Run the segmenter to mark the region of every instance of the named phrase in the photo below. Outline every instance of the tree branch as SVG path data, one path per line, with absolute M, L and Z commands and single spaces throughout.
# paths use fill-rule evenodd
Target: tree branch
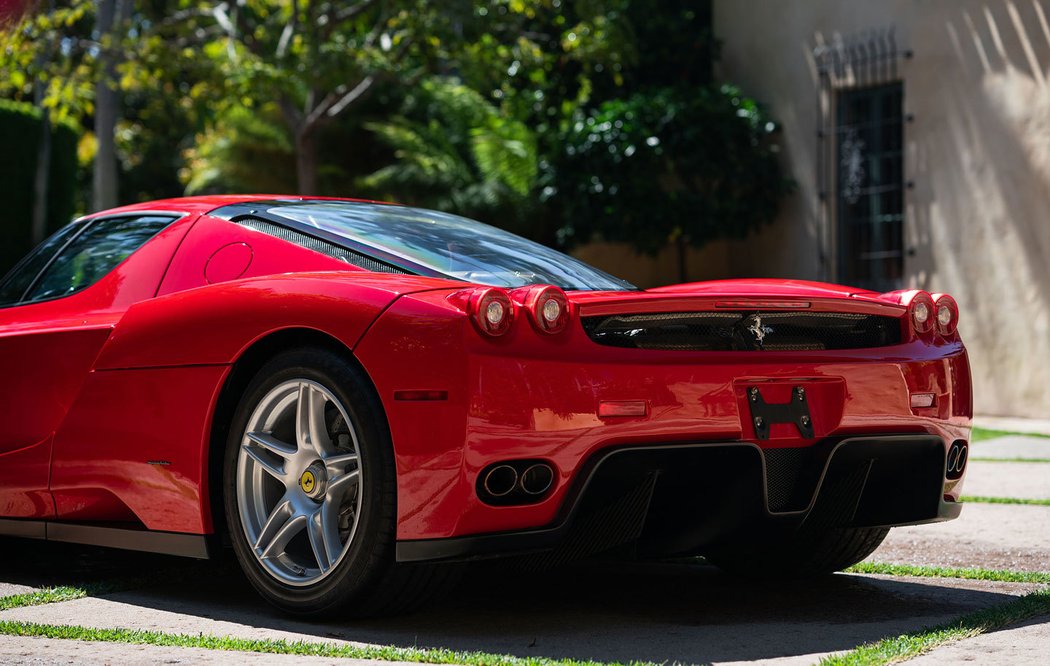
M 299 7 L 297 0 L 291 0 L 291 18 L 285 26 L 278 43 L 275 55 L 278 59 L 282 59 L 286 55 L 288 46 L 295 31 L 298 26 Z
M 350 6 L 342 8 L 331 17 L 336 22 L 342 22 L 351 19 L 366 10 L 374 4 L 376 0 L 362 0 Z
M 375 75 L 368 75 L 363 79 L 352 89 L 347 92 L 336 102 L 323 112 L 327 117 L 331 118 L 335 117 L 360 98 L 370 89 L 376 81 Z

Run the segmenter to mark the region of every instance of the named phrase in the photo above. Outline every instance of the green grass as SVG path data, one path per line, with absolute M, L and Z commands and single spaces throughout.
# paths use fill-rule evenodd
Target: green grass
M 976 568 L 957 568 L 922 566 L 868 562 L 862 562 L 846 570 L 850 573 L 875 574 L 898 576 L 933 577 L 994 581 L 1017 583 L 1027 583 L 1050 584 L 1050 573 L 1044 572 L 1030 572 Z
M 1050 499 L 1030 499 L 997 497 L 971 496 L 962 496 L 960 501 L 966 502 L 996 504 L 1029 505 L 1050 506 Z
M 1050 435 L 1034 433 L 1023 433 L 990 429 L 977 427 L 973 427 L 971 431 L 971 436 L 970 441 L 971 443 L 1009 436 L 1019 436 L 1045 438 L 1050 438 Z
M 866 644 L 848 652 L 823 658 L 819 663 L 825 666 L 871 666 L 901 662 L 930 651 L 947 643 L 975 636 L 1040 615 L 1050 614 L 1050 588 L 1031 593 L 1007 603 L 968 614 L 950 623 L 897 636 Z
M 190 647 L 241 652 L 258 652 L 271 654 L 308 655 L 330 658 L 348 658 L 440 664 L 456 664 L 486 666 L 598 666 L 601 662 L 517 657 L 510 655 L 411 647 L 342 645 L 319 642 L 272 640 L 256 640 L 198 634 L 191 635 L 124 629 L 101 629 L 79 626 L 55 625 L 0 620 L 0 635 L 24 636 L 174 647 Z M 136 578 L 77 586 L 59 586 L 31 592 L 0 597 L 0 610 L 62 602 L 139 587 L 146 579 Z M 645 662 L 629 662 L 633 665 L 641 665 Z
M 599 662 L 555 659 L 413 647 L 352 645 L 323 642 L 249 639 L 199 634 L 174 634 L 152 631 L 115 628 L 109 629 L 0 620 L 0 635 L 22 636 L 182 648 L 190 647 L 228 651 L 394 661 L 439 664 L 460 664 L 476 666 L 599 666 Z M 1050 614 L 1050 591 L 1049 587 L 995 607 L 968 614 L 951 623 L 869 643 L 844 654 L 823 658 L 820 663 L 829 666 L 888 664 L 906 660 L 950 642 L 974 636 L 1039 615 Z M 1025 583 L 1050 584 L 1050 573 L 1022 572 L 973 568 L 947 568 L 864 562 L 848 569 L 853 573 L 935 577 Z M 139 578 L 85 585 L 55 587 L 44 590 L 0 597 L 0 610 L 73 600 L 91 595 L 108 593 L 137 586 Z
M 1013 457 L 1009 458 L 995 457 L 970 457 L 968 461 L 1004 463 L 1050 463 L 1050 458 L 1031 458 Z
M 63 602 L 81 598 L 88 596 L 89 592 L 82 587 L 62 586 L 49 588 L 43 590 L 0 597 L 0 610 L 6 610 L 21 607 Z
M 7 635 L 186 648 L 190 647 L 241 652 L 380 660 L 438 664 L 461 664 L 469 666 L 609 666 L 595 661 L 559 660 L 539 657 L 527 658 L 496 654 L 410 647 L 343 645 L 330 643 L 258 639 L 245 639 L 205 635 L 173 634 L 151 631 L 120 629 L 99 629 L 77 626 L 54 625 L 9 621 L 0 621 L 0 634 Z M 649 662 L 628 662 L 635 666 L 646 666 Z

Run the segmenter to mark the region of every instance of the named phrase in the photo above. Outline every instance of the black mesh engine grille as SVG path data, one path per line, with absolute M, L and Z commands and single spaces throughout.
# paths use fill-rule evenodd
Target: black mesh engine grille
M 404 270 L 379 261 L 360 253 L 349 250 L 334 244 L 285 227 L 262 220 L 251 218 L 237 220 L 237 224 L 295 244 L 331 257 L 372 272 L 403 274 L 410 274 Z
M 703 351 L 798 351 L 855 349 L 879 347 L 897 344 L 901 342 L 901 324 L 899 318 L 876 315 L 845 313 L 805 312 L 752 312 L 720 311 L 603 316 L 584 318 L 582 323 L 587 334 L 596 343 L 618 347 L 657 350 Z
M 820 456 L 817 448 L 811 447 L 770 449 L 764 451 L 768 508 L 771 512 L 797 511 L 806 509 L 815 489 L 817 473 L 824 460 L 824 456 Z

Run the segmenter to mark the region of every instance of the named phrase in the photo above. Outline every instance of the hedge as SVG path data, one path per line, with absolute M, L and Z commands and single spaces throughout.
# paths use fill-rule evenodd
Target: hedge
M 0 275 L 4 274 L 32 248 L 31 230 L 35 177 L 42 118 L 40 110 L 29 104 L 0 100 L 0 144 L 4 153 L 0 161 Z M 47 219 L 47 232 L 51 232 L 68 222 L 75 212 L 78 130 L 70 123 L 52 123 Z

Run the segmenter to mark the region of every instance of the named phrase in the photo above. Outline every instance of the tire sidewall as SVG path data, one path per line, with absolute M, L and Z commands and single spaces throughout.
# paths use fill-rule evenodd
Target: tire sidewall
M 264 598 L 281 609 L 296 614 L 314 614 L 337 607 L 369 593 L 392 562 L 395 521 L 391 491 L 395 482 L 392 449 L 388 430 L 380 402 L 363 371 L 339 355 L 324 349 L 304 348 L 280 354 L 264 365 L 249 384 L 233 416 L 225 451 L 223 475 L 223 495 L 226 520 L 236 555 L 249 581 Z M 337 398 L 345 410 L 357 437 L 364 487 L 361 515 L 349 550 L 332 572 L 313 585 L 292 586 L 275 579 L 259 562 L 247 541 L 238 506 L 236 475 L 239 450 L 248 421 L 261 399 L 278 384 L 296 379 L 311 380 L 323 386 Z

